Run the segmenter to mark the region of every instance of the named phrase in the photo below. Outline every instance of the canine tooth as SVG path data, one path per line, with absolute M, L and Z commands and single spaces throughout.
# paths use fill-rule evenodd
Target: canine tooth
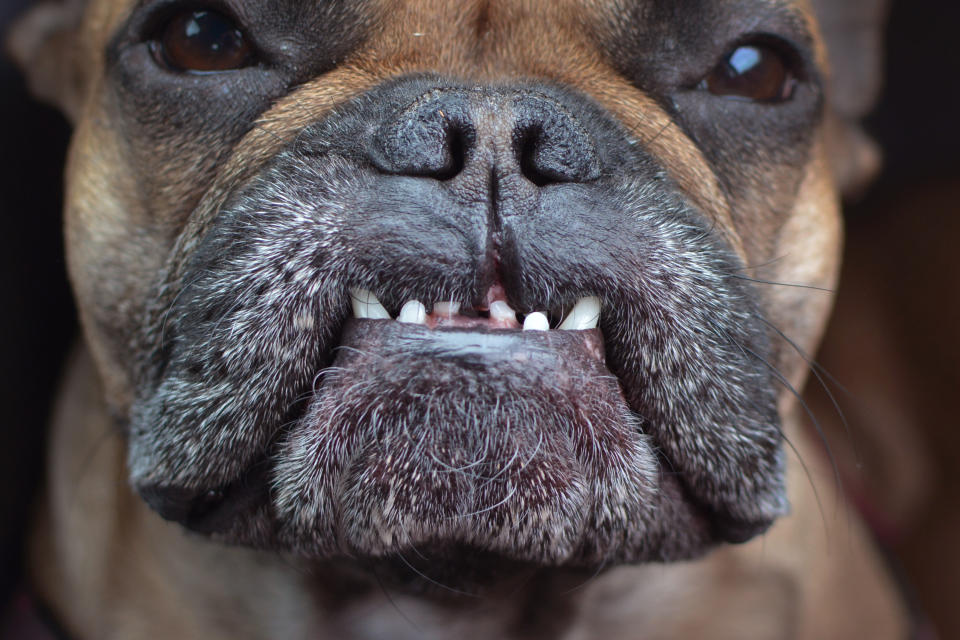
M 451 317 L 459 312 L 461 306 L 460 302 L 445 301 L 443 302 L 437 302 L 434 304 L 433 313 L 439 316 Z
M 417 300 L 410 300 L 403 305 L 397 318 L 398 322 L 418 324 L 425 324 L 426 313 L 425 306 Z
M 373 293 L 365 289 L 352 289 L 350 292 L 353 309 L 355 317 L 359 318 L 380 319 L 390 319 L 390 315 L 382 305 Z
M 601 309 L 601 304 L 599 298 L 594 296 L 585 297 L 578 301 L 567 317 L 557 329 L 564 330 L 583 330 L 597 328 Z
M 489 307 L 489 314 L 492 319 L 501 320 L 516 320 L 516 312 L 504 301 L 499 300 L 491 303 Z
M 523 330 L 526 331 L 532 330 L 539 331 L 545 331 L 549 330 L 549 322 L 547 316 L 541 312 L 533 312 L 525 317 L 523 325 Z

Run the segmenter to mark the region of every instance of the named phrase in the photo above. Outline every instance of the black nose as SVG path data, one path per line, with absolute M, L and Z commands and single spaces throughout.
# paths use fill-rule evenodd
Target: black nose
M 386 118 L 373 138 L 369 154 L 375 166 L 386 173 L 449 180 L 473 169 L 489 173 L 518 174 L 537 186 L 559 183 L 592 181 L 599 177 L 600 171 L 595 141 L 573 114 L 554 98 L 533 91 L 480 88 L 476 89 L 442 88 L 428 92 Z

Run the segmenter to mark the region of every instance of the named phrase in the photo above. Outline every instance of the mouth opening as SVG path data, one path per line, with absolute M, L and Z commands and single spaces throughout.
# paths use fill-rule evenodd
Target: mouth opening
M 583 296 L 569 309 L 544 308 L 525 312 L 518 312 L 510 306 L 504 287 L 498 282 L 489 288 L 481 305 L 470 305 L 454 299 L 435 301 L 428 306 L 416 299 L 407 300 L 396 314 L 390 313 L 371 290 L 359 288 L 350 289 L 350 298 L 354 317 L 360 319 L 392 319 L 402 323 L 426 326 L 431 329 L 468 328 L 495 330 L 553 331 L 598 329 L 602 305 L 598 296 Z

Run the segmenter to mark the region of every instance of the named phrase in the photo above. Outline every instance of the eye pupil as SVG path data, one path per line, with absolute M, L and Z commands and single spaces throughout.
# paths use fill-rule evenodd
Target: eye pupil
M 206 72 L 222 71 L 241 68 L 250 65 L 252 57 L 252 48 L 243 34 L 232 20 L 220 13 L 208 10 L 187 11 L 177 15 L 165 25 L 154 47 L 159 59 L 170 68 L 179 71 Z
M 736 48 L 719 63 L 706 79 L 706 88 L 715 95 L 743 98 L 760 102 L 780 102 L 788 100 L 792 95 L 795 84 L 795 78 L 783 56 L 771 47 L 762 45 L 744 45 Z

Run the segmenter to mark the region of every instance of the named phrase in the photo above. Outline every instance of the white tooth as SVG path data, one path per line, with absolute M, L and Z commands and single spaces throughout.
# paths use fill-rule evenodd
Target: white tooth
M 525 317 L 523 325 L 523 330 L 526 331 L 530 330 L 543 331 L 549 330 L 549 322 L 547 316 L 541 312 L 533 312 Z
M 495 301 L 490 304 L 489 309 L 490 318 L 498 320 L 516 320 L 516 312 L 504 301 Z
M 410 300 L 403 305 L 397 318 L 398 322 L 418 324 L 425 324 L 426 310 L 423 304 L 416 300 Z
M 561 324 L 557 329 L 564 330 L 583 330 L 597 328 L 601 309 L 601 304 L 598 297 L 591 296 L 580 299 Z
M 351 289 L 350 294 L 355 318 L 384 319 L 390 319 L 390 315 L 371 291 L 363 289 Z
M 444 302 L 435 302 L 433 309 L 433 314 L 440 316 L 451 317 L 459 312 L 461 306 L 459 302 L 446 301 Z

